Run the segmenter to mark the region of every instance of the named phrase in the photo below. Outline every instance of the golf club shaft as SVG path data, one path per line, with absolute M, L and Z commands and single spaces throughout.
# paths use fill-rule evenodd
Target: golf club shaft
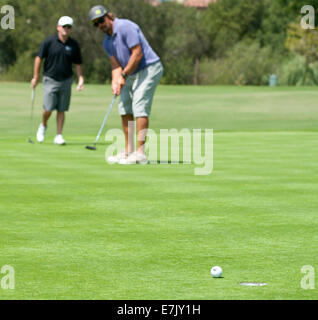
M 109 108 L 103 122 L 101 127 L 99 131 L 95 141 L 95 145 L 96 145 L 99 139 L 105 125 L 109 115 L 112 109 L 117 97 L 117 95 L 114 95 L 113 99 Z
M 31 105 L 30 122 L 30 138 L 31 138 L 33 131 L 33 113 L 34 109 L 35 93 L 35 88 L 32 88 L 31 99 Z

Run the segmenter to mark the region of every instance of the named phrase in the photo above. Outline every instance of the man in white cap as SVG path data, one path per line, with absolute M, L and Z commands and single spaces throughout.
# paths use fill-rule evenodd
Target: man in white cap
M 36 87 L 39 81 L 42 60 L 44 60 L 43 85 L 43 105 L 42 122 L 39 127 L 37 133 L 37 141 L 42 143 L 45 139 L 45 135 L 47 128 L 47 123 L 53 111 L 57 110 L 57 134 L 54 140 L 54 144 L 61 145 L 66 144 L 62 134 L 65 118 L 65 112 L 69 110 L 71 95 L 71 88 L 73 80 L 73 76 L 72 65 L 75 64 L 78 81 L 77 91 L 81 91 L 84 87 L 84 80 L 82 72 L 82 60 L 80 47 L 76 41 L 70 37 L 74 23 L 72 17 L 64 16 L 59 19 L 57 27 L 57 34 L 44 40 L 35 60 L 34 67 L 34 75 L 31 84 L 32 88 Z

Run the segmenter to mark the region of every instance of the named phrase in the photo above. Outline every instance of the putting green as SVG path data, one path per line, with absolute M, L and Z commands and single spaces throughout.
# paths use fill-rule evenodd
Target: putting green
M 214 168 L 212 174 L 204 176 L 194 176 L 195 164 L 155 164 L 144 166 L 130 166 L 108 165 L 104 156 L 107 145 L 102 138 L 96 151 L 87 151 L 84 146 L 93 142 L 112 98 L 109 87 L 88 84 L 83 93 L 73 92 L 71 111 L 67 116 L 64 136 L 68 144 L 62 147 L 53 145 L 55 130 L 55 119 L 51 118 L 45 143 L 32 145 L 26 142 L 29 134 L 30 94 L 29 84 L 13 83 L 0 83 L 0 178 L 0 267 L 11 264 L 15 271 L 15 290 L 5 290 L 0 287 L 0 299 L 271 299 L 316 299 L 317 291 L 301 289 L 302 268 L 305 264 L 317 268 L 318 240 L 317 230 L 318 182 L 318 110 L 316 106 L 318 95 L 316 88 L 208 87 L 159 86 L 154 103 L 150 126 L 157 132 L 161 129 L 214 128 Z M 41 106 L 41 86 L 37 89 L 34 131 L 39 123 Z M 105 129 L 120 128 L 120 122 L 115 109 Z M 223 267 L 224 277 L 216 280 L 210 274 L 211 267 L 216 265 Z M 262 287 L 242 287 L 239 282 L 259 282 L 268 284 Z

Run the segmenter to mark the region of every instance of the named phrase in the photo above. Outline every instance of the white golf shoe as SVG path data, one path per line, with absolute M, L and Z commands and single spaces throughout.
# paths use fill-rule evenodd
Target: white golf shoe
M 131 153 L 128 157 L 125 158 L 120 160 L 118 163 L 124 165 L 140 164 L 144 165 L 148 163 L 148 160 L 145 154 L 136 151 L 136 152 Z
M 59 145 L 64 145 L 66 143 L 62 135 L 60 134 L 56 135 L 56 136 L 54 140 L 54 144 Z
M 46 127 L 41 123 L 38 129 L 36 137 L 38 142 L 42 143 L 43 141 L 44 143 L 46 132 L 47 127 Z
M 107 162 L 110 164 L 115 164 L 120 162 L 118 161 L 120 161 L 127 158 L 128 157 L 128 153 L 124 151 L 120 152 L 117 155 L 111 156 L 107 158 Z

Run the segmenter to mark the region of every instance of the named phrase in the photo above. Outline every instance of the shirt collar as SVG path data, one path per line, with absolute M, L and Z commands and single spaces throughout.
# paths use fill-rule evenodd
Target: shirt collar
M 61 43 L 66 45 L 68 42 L 69 44 L 70 38 L 70 36 L 65 43 L 64 43 L 59 39 L 58 34 L 57 32 L 55 35 L 55 39 Z
M 106 39 L 111 40 L 109 39 L 113 39 L 116 36 L 118 28 L 118 18 L 116 18 L 114 19 L 113 28 L 113 33 L 111 37 L 109 34 L 106 34 Z
M 118 30 L 118 18 L 115 18 L 113 24 L 113 33 L 111 37 L 109 34 L 106 34 L 106 38 L 109 40 L 113 38 L 115 38 L 116 35 Z

